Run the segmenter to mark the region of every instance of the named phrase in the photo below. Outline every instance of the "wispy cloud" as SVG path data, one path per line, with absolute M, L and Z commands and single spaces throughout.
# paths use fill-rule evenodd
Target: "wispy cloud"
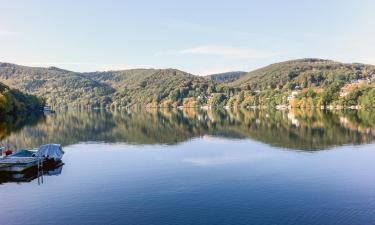
M 17 35 L 19 33 L 15 32 L 6 30 L 0 30 L 0 37 L 11 36 Z
M 272 58 L 281 54 L 278 52 L 265 51 L 261 50 L 247 48 L 243 48 L 228 46 L 208 45 L 206 46 L 201 46 L 195 47 L 174 51 L 168 50 L 170 51 L 159 52 L 154 55 L 158 56 L 183 54 L 181 55 L 198 55 L 219 56 L 228 58 L 241 59 L 257 59 Z
M 136 65 L 118 64 L 97 64 L 97 67 L 96 67 L 98 71 L 102 71 L 117 70 L 135 69 L 138 68 L 144 68 L 148 69 L 153 67 L 151 67 L 146 65 Z
M 201 46 L 182 50 L 178 53 L 185 54 L 208 55 L 213 55 L 229 57 L 233 58 L 254 59 L 268 58 L 280 55 L 280 53 L 276 52 L 271 52 L 253 49 L 224 46 Z
M 121 70 L 131 69 L 138 68 L 151 68 L 150 66 L 140 65 L 115 64 L 107 63 L 109 64 L 101 63 L 79 62 L 19 62 L 16 64 L 25 65 L 23 66 L 43 67 L 49 67 L 53 66 L 75 71 L 79 72 L 100 71 Z
M 368 57 L 358 58 L 356 62 L 358 62 L 370 64 L 375 65 L 375 57 L 370 57 L 372 56 Z

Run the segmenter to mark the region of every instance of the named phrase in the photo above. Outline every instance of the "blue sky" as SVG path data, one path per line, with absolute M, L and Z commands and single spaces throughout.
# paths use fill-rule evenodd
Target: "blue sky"
M 243 70 L 247 71 L 279 61 L 307 57 L 327 58 L 345 62 L 359 62 L 375 64 L 375 1 L 366 0 L 348 1 L 321 0 L 309 1 L 280 0 L 246 1 L 235 0 L 229 1 L 174 1 L 170 0 L 148 1 L 144 0 L 130 1 L 78 1 L 67 0 L 61 1 L 20 0 L 8 1 L 0 0 L 0 61 L 33 66 L 55 66 L 76 71 L 88 71 L 135 68 L 175 68 L 199 75 L 236 70 Z

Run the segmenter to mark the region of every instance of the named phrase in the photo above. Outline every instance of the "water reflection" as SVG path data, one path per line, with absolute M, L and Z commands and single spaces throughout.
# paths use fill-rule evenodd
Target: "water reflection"
M 311 111 L 292 110 L 288 111 L 266 110 L 218 110 L 202 111 L 191 109 L 180 111 L 161 110 L 141 111 L 118 111 L 114 112 L 102 111 L 67 111 L 49 115 L 45 117 L 28 119 L 20 125 L 15 126 L 10 123 L 0 123 L 1 145 L 16 148 L 33 148 L 45 143 L 60 143 L 64 146 L 82 142 L 96 142 L 142 144 L 177 144 L 198 137 L 206 135 L 237 139 L 254 139 L 278 147 L 301 150 L 313 150 L 326 149 L 336 146 L 351 144 L 359 144 L 370 143 L 375 140 L 375 115 L 370 111 L 323 111 L 319 110 Z
M 8 136 L 13 132 L 16 132 L 26 126 L 31 126 L 35 125 L 39 122 L 45 118 L 42 115 L 38 114 L 28 114 L 27 116 L 23 117 L 22 116 L 16 117 L 4 115 L 0 115 L 0 140 L 2 140 Z
M 13 182 L 11 183 L 27 183 L 32 181 L 36 179 L 38 180 L 38 184 L 40 185 L 44 183 L 44 177 L 47 176 L 57 176 L 61 174 L 63 166 L 63 164 L 58 164 L 60 165 L 44 167 L 45 168 L 41 169 L 34 167 L 25 171 L 16 173 L 2 172 L 0 172 L 0 184 Z

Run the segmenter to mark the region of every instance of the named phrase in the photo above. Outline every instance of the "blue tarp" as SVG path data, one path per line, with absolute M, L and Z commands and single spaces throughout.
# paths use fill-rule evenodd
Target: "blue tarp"
M 50 159 L 59 160 L 61 160 L 64 153 L 62 149 L 60 144 L 48 144 L 40 146 L 36 154 L 37 157 L 42 157 Z

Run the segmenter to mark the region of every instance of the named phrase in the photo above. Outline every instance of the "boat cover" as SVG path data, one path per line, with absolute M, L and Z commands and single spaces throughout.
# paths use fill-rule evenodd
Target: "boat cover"
M 62 149 L 60 144 L 46 144 L 41 146 L 40 146 L 36 154 L 37 157 L 44 157 L 49 159 L 60 160 L 61 160 L 64 153 Z

